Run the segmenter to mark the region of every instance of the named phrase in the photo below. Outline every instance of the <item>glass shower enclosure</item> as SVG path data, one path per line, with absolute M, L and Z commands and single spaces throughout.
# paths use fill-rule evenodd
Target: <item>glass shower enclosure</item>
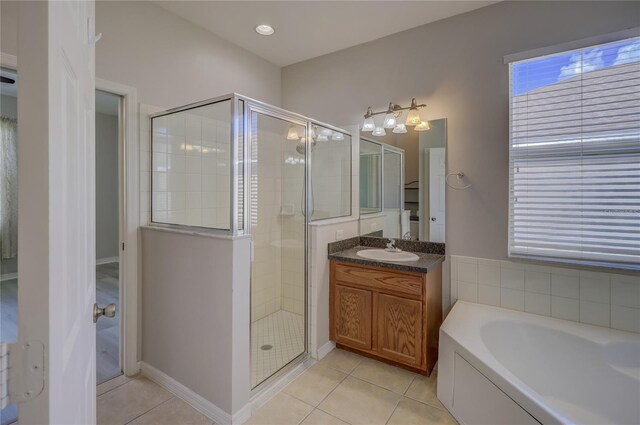
M 151 222 L 155 225 L 176 227 L 239 237 L 250 234 L 252 242 L 250 296 L 250 388 L 257 391 L 262 384 L 308 356 L 308 266 L 307 262 L 308 226 L 310 221 L 351 215 L 351 136 L 345 131 L 237 94 L 232 94 L 155 114 L 151 120 L 152 145 L 151 162 Z

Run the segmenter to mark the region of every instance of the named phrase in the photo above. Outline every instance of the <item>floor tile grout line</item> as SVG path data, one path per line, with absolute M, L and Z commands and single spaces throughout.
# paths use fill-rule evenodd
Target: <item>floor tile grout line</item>
M 374 386 L 400 396 L 404 398 L 404 394 L 403 393 L 399 393 L 389 389 L 381 386 L 377 384 L 370 382 L 364 379 L 360 378 L 356 376 L 351 375 L 349 376 L 360 381 Z
M 396 411 L 400 402 L 404 397 L 402 394 L 401 396 L 396 403 L 391 413 L 385 422 L 385 425 L 387 425 L 393 415 Z
M 343 422 L 344 422 L 349 425 L 351 425 L 351 423 L 335 415 L 330 413 L 323 409 L 319 407 L 315 408 L 318 410 L 319 410 L 324 413 L 328 415 L 338 419 Z
M 154 410 L 164 404 L 170 401 L 175 398 L 176 398 L 176 396 L 170 393 L 171 397 L 155 406 L 141 414 L 133 418 L 129 421 L 124 424 L 125 425 L 129 424 L 139 418 Z
M 402 395 L 405 396 L 406 396 L 406 394 L 411 387 L 415 381 L 418 375 L 414 375 L 412 379 L 407 388 Z
M 96 398 L 102 397 L 103 396 L 111 392 L 116 389 L 117 389 L 125 385 L 134 380 L 139 376 L 141 376 L 138 374 L 134 376 L 136 377 L 128 377 L 127 376 L 128 380 L 112 388 L 101 394 L 96 396 Z M 102 384 L 99 385 L 102 385 L 107 383 L 110 381 L 106 381 Z M 119 377 L 116 377 L 112 379 L 116 379 Z
M 282 392 L 293 397 L 294 398 L 307 404 L 317 409 L 320 404 L 326 400 L 329 396 L 349 375 L 345 374 L 342 372 L 345 376 L 341 379 L 335 387 L 331 389 L 327 395 L 319 402 L 317 406 L 312 405 L 306 401 L 299 398 L 292 394 L 289 394 L 286 390 L 286 389 L 288 385 L 283 388 Z M 308 369 L 299 376 L 299 377 L 303 375 Z M 336 369 L 331 369 L 334 370 Z

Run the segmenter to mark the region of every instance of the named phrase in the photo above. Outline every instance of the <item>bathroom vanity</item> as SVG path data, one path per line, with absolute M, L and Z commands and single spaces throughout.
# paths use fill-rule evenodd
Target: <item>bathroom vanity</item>
M 412 261 L 396 261 L 378 258 L 374 259 L 362 257 L 362 250 L 384 251 L 379 246 L 388 240 L 380 238 L 360 237 L 329 245 L 330 272 L 330 338 L 340 347 L 426 375 L 430 374 L 437 360 L 439 328 L 442 322 L 442 263 L 444 259 L 444 245 L 421 242 L 398 241 L 405 253 L 412 252 L 410 248 L 423 250 L 413 252 L 419 258 Z

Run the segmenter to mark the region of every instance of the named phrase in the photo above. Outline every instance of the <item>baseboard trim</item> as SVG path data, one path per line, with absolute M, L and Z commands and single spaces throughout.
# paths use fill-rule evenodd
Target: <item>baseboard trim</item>
M 329 341 L 324 344 L 317 350 L 317 354 L 318 360 L 321 360 L 333 350 L 336 346 L 336 345 L 333 341 Z
M 113 257 L 110 257 L 98 259 L 96 261 L 96 265 L 102 265 L 117 262 L 119 262 L 120 258 L 117 256 Z
M 190 389 L 156 368 L 144 362 L 140 362 L 141 369 L 141 373 L 148 378 L 183 400 L 199 411 L 217 424 L 224 425 L 230 425 L 235 422 L 235 418 L 243 409 L 235 415 L 230 415 L 213 403 L 207 400 Z
M 0 282 L 10 280 L 16 279 L 18 278 L 18 274 L 16 273 L 9 273 L 1 275 L 0 276 Z

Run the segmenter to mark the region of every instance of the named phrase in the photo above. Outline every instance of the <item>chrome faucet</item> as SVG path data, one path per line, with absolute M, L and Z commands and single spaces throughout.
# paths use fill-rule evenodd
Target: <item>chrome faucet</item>
M 395 245 L 396 241 L 393 239 L 389 239 L 389 243 L 387 243 L 386 248 L 385 250 L 389 252 L 401 252 L 401 249 L 397 248 Z

